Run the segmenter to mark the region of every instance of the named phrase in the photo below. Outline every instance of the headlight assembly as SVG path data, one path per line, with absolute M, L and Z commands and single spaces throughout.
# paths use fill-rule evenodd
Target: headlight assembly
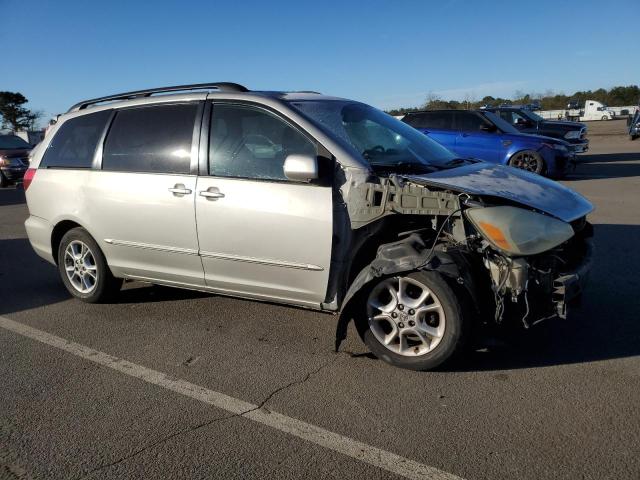
M 551 217 L 533 212 L 520 208 L 508 206 L 500 206 L 496 207 L 474 208 L 465 211 L 466 216 L 488 242 L 493 246 L 507 255 L 514 256 L 534 255 L 551 249 L 566 241 L 574 235 L 572 227 L 567 223 Z
M 563 152 L 569 151 L 568 150 L 567 146 L 562 144 L 556 143 L 543 143 L 543 145 L 549 148 L 550 148 Z
M 578 130 L 572 130 L 570 131 L 569 131 L 565 134 L 564 138 L 569 139 L 576 139 L 580 138 L 580 131 Z

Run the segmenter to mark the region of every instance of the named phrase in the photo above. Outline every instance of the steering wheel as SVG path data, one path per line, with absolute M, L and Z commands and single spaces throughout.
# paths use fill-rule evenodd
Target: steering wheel
M 387 151 L 386 150 L 383 146 L 379 145 L 375 145 L 369 149 L 363 151 L 362 153 L 365 158 L 369 156 L 369 154 L 375 152 L 384 153 Z

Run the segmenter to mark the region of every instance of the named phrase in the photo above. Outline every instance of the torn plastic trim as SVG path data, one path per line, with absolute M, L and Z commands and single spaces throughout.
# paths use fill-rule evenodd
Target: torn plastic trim
M 474 302 L 476 301 L 475 286 L 471 274 L 471 269 L 468 265 L 461 268 L 459 264 L 461 260 L 456 261 L 453 255 L 447 252 L 443 248 L 432 250 L 418 233 L 414 233 L 399 241 L 381 245 L 375 259 L 358 273 L 348 290 L 344 298 L 336 329 L 335 350 L 338 351 L 341 343 L 346 339 L 348 326 L 353 316 L 350 308 L 358 302 L 352 302 L 367 284 L 380 277 L 420 270 L 436 271 L 454 280 L 465 287 Z

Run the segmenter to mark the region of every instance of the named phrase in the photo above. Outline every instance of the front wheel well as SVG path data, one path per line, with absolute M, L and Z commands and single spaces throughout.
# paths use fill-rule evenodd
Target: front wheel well
M 63 236 L 70 230 L 74 228 L 81 227 L 81 225 L 73 221 L 69 220 L 64 220 L 55 225 L 51 235 L 51 249 L 52 255 L 56 264 L 58 263 L 57 252 L 61 241 Z

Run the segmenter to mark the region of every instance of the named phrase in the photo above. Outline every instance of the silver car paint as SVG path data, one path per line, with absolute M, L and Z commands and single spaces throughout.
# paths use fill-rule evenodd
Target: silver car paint
M 269 299 L 316 308 L 325 300 L 331 256 L 331 242 L 333 229 L 331 188 L 298 183 L 286 183 L 175 175 L 113 172 L 78 169 L 39 169 L 36 179 L 26 193 L 31 217 L 25 224 L 37 254 L 51 262 L 55 259 L 50 244 L 52 229 L 63 220 L 72 221 L 84 227 L 98 242 L 115 276 L 213 291 L 246 297 Z M 356 161 L 329 137 L 281 101 L 261 94 L 183 94 L 132 100 L 96 106 L 63 115 L 49 133 L 32 162 L 32 168 L 37 168 L 49 143 L 64 122 L 79 115 L 108 109 L 169 102 L 201 101 L 206 99 L 260 103 L 286 116 L 354 170 L 367 170 L 365 166 Z M 226 197 L 213 200 L 198 194 L 212 186 L 219 187 Z M 177 187 L 192 191 L 182 194 L 169 191 Z M 101 144 L 95 156 L 101 156 Z
M 274 182 L 200 176 L 197 181 L 196 216 L 201 256 L 205 271 L 206 285 L 219 291 L 259 298 L 265 298 L 317 307 L 325 299 L 330 265 L 333 225 L 331 188 L 300 183 Z M 200 195 L 213 187 L 225 196 L 221 198 L 208 198 Z

